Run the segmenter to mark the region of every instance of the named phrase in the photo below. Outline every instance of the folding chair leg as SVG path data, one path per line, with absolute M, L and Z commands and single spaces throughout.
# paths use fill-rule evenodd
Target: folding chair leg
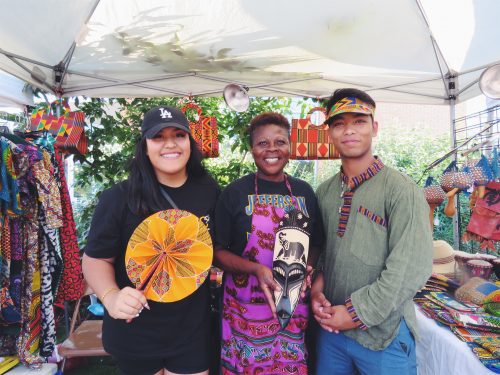
M 70 318 L 69 313 L 70 305 L 68 301 L 64 301 L 64 316 L 66 332 L 66 337 L 68 337 L 70 333 Z
M 55 374 L 58 375 L 63 375 L 67 357 L 64 357 L 62 361 L 61 367 L 59 371 Z

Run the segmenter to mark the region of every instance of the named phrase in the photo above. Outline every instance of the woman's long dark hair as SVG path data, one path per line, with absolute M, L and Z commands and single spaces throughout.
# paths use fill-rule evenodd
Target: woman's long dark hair
M 136 215 L 148 215 L 158 211 L 164 208 L 164 201 L 154 169 L 147 154 L 147 148 L 146 139 L 144 136 L 137 145 L 135 155 L 131 163 L 130 173 L 127 192 L 129 209 Z M 189 135 L 191 152 L 186 167 L 188 177 L 200 178 L 209 175 L 202 163 L 202 156 L 193 137 Z

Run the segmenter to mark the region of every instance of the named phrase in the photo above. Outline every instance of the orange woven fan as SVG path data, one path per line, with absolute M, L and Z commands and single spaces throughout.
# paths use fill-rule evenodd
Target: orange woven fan
M 160 302 L 172 302 L 180 300 L 192 294 L 205 280 L 212 262 L 213 254 L 212 241 L 206 225 L 196 216 L 186 211 L 171 209 L 159 212 L 146 218 L 134 231 L 128 243 L 125 258 L 126 269 L 128 276 L 137 289 L 143 290 L 147 299 Z

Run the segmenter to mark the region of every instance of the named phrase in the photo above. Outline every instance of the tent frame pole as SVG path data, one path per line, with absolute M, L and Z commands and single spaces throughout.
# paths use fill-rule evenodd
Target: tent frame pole
M 452 149 L 455 149 L 457 146 L 455 127 L 456 113 L 456 94 L 458 90 L 456 86 L 456 76 L 454 75 L 448 74 L 446 78 L 447 89 L 450 94 L 449 98 L 450 120 L 450 133 Z M 455 194 L 453 200 L 454 198 L 454 203 L 457 208 L 455 213 L 452 218 L 453 230 L 453 239 L 454 249 L 460 249 L 460 230 L 459 226 L 460 208 L 459 202 L 461 201 L 458 198 L 459 194 Z M 453 153 L 452 158 L 456 163 L 457 160 L 457 153 Z
M 59 70 L 55 76 L 55 82 L 56 84 L 55 91 L 63 93 L 62 85 L 65 77 L 68 72 L 69 66 L 75 50 L 77 42 L 73 41 L 72 45 L 71 45 L 66 54 L 62 60 L 58 65 L 60 65 Z M 96 0 L 85 21 L 83 24 L 83 28 L 86 28 L 89 21 L 96 9 L 100 2 L 100 0 Z M 82 31 L 80 29 L 80 34 Z
M 297 93 L 285 90 L 274 89 L 268 87 L 285 83 L 299 82 L 320 79 L 322 78 L 319 76 L 305 78 L 291 79 L 273 82 L 271 83 L 262 83 L 250 85 L 232 80 L 215 77 L 194 72 L 173 74 L 166 76 L 162 76 L 146 79 L 148 80 L 143 79 L 129 80 L 129 81 L 106 77 L 69 70 L 68 73 L 110 82 L 108 83 L 94 85 L 90 85 L 83 87 L 79 87 L 67 88 L 64 93 L 67 95 L 83 89 L 94 89 L 119 86 L 122 85 L 132 85 L 170 93 L 181 96 L 187 96 L 191 94 L 189 93 L 171 90 L 157 87 L 153 85 L 146 85 L 145 82 L 152 82 L 164 80 L 180 78 L 188 76 L 192 76 L 207 80 L 230 83 L 237 83 L 250 88 L 258 88 L 263 87 L 271 91 L 281 92 L 298 96 L 308 96 L 307 94 Z M 220 90 L 212 90 L 208 91 L 202 92 L 194 94 L 197 96 L 220 93 Z M 310 95 L 311 98 L 315 98 L 318 96 Z
M 130 84 L 138 87 L 142 87 L 164 92 L 168 92 L 180 96 L 187 96 L 188 93 L 161 88 L 145 84 L 148 82 L 153 82 L 186 77 L 195 75 L 195 73 L 181 73 L 155 77 L 146 79 L 124 80 L 113 78 L 105 77 L 69 70 L 68 73 L 96 79 L 104 81 L 107 81 L 107 83 L 83 86 L 84 87 L 70 87 L 66 89 L 64 93 L 68 95 L 83 89 L 90 89 L 88 90 L 96 89 L 126 85 Z
M 441 76 L 435 78 L 430 78 L 425 80 L 406 82 L 402 84 L 393 85 L 375 86 L 376 87 L 361 84 L 353 82 L 349 82 L 340 80 L 325 78 L 323 76 L 322 80 L 336 83 L 340 83 L 362 87 L 364 91 L 376 91 L 381 90 L 411 95 L 420 96 L 428 98 L 432 98 L 441 99 L 445 102 L 448 98 L 440 95 L 436 95 L 424 94 L 416 92 L 410 90 L 398 89 L 394 88 L 399 87 L 406 85 L 413 84 L 417 84 L 423 82 L 428 82 L 442 79 Z M 329 95 L 325 96 L 320 96 L 321 99 L 328 98 L 331 96 Z
M 5 55 L 6 57 L 20 67 L 27 72 L 31 74 L 31 71 L 24 65 L 20 62 L 16 60 L 18 59 L 10 55 Z M 41 85 L 45 89 L 52 93 L 54 93 L 54 91 L 52 87 L 45 82 L 38 82 L 39 87 Z M 23 79 L 18 76 L 13 74 L 16 78 Z M 1 50 L 0 52 L 1 54 Z

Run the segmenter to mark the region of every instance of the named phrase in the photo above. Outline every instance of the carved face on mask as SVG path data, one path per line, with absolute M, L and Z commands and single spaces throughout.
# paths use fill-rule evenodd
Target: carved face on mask
M 305 267 L 300 263 L 296 262 L 289 264 L 282 260 L 278 260 L 273 263 L 273 273 L 275 279 L 281 288 L 280 296 L 276 300 L 276 306 L 278 318 L 282 327 L 284 328 L 290 319 L 292 315 L 294 308 L 297 304 L 300 296 L 300 291 L 305 275 Z
M 306 266 L 309 247 L 308 218 L 298 210 L 294 210 L 286 214 L 281 222 L 276 235 L 274 250 L 273 269 L 273 274 L 275 281 L 280 285 L 281 290 L 274 293 L 278 318 L 282 327 L 285 328 L 291 318 L 300 298 L 300 292 L 305 276 Z

